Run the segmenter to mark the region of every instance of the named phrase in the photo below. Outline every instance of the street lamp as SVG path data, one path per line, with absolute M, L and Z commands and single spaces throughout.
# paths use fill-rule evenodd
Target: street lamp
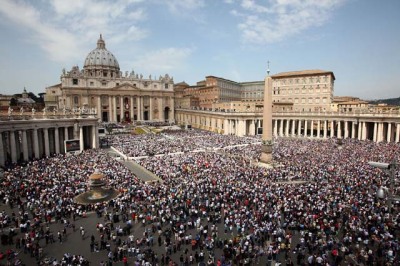
M 389 214 L 391 213 L 393 201 L 395 200 L 399 200 L 400 199 L 394 197 L 393 193 L 395 180 L 395 176 L 398 165 L 394 159 L 391 163 L 374 162 L 372 161 L 368 162 L 369 165 L 377 168 L 387 170 L 389 173 L 389 179 L 390 183 L 389 188 L 385 187 L 380 187 L 377 192 L 377 197 L 381 199 L 384 199 L 387 193 L 387 198 L 388 204 Z

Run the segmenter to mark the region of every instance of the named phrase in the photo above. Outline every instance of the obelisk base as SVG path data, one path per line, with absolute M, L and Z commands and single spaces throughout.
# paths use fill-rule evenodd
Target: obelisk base
M 261 162 L 264 163 L 268 164 L 272 163 L 272 149 L 273 145 L 271 144 L 262 144 L 262 151 L 260 159 Z

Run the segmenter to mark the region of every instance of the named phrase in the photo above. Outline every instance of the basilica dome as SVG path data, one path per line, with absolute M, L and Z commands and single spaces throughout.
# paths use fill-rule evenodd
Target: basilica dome
M 100 33 L 100 37 L 97 42 L 97 47 L 88 54 L 86 58 L 84 63 L 84 67 L 85 73 L 89 74 L 92 76 L 98 76 L 99 74 L 102 76 L 110 76 L 108 75 L 115 76 L 112 74 L 118 74 L 120 70 L 118 61 L 112 53 L 106 49 L 105 45 L 105 41 L 102 39 L 102 35 Z

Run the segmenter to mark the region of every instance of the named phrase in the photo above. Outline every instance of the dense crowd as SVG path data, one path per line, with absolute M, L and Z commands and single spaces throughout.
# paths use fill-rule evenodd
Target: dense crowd
M 109 137 L 108 141 L 110 145 L 129 157 L 137 157 L 150 156 L 162 154 L 188 152 L 198 150 L 220 149 L 228 146 L 245 145 L 253 143 L 260 143 L 260 140 L 254 137 L 239 137 L 232 135 L 226 136 L 206 131 L 192 130 L 167 130 L 162 133 L 154 134 L 130 135 L 118 135 Z M 146 146 L 142 144 L 146 142 Z
M 348 139 L 339 148 L 335 140 L 277 139 L 274 145 L 275 168 L 259 167 L 256 160 L 261 151 L 261 145 L 254 144 L 255 139 L 194 132 L 188 135 L 180 132 L 141 136 L 116 136 L 113 145 L 131 157 L 138 157 L 136 150 L 155 150 L 166 155 L 141 158 L 137 162 L 161 178 L 163 182 L 145 183 L 136 177 L 120 162 L 114 160 L 102 151 L 86 151 L 76 156 L 59 155 L 9 169 L 1 183 L 0 194 L 2 201 L 0 216 L 2 235 L 5 245 L 30 254 L 39 261 L 46 255 L 46 246 L 65 241 L 64 234 L 75 232 L 84 235 L 85 229 L 74 227 L 75 219 L 82 219 L 90 212 L 95 212 L 98 218 L 96 233 L 90 237 L 90 250 L 101 255 L 106 266 L 118 261 L 141 265 L 192 265 L 196 263 L 204 265 L 248 265 L 276 261 L 289 265 L 332 265 L 349 264 L 350 259 L 368 265 L 396 265 L 399 260 L 399 206 L 395 201 L 390 214 L 387 205 L 374 195 L 379 186 L 390 186 L 387 172 L 369 166 L 368 161 L 390 162 L 399 158 L 400 152 L 399 144 L 352 140 Z M 73 197 L 86 189 L 86 181 L 95 168 L 106 174 L 108 183 L 120 191 L 121 195 L 110 203 L 84 206 L 73 203 Z M 68 255 L 77 261 L 73 265 L 84 264 L 85 254 Z M 215 151 L 210 150 L 191 152 L 199 147 L 226 147 L 231 147 Z M 52 232 L 52 223 L 63 224 L 66 231 Z M 178 145 L 183 153 L 172 154 Z M 65 258 L 59 258 L 58 263 L 65 266 Z M 128 143 L 126 148 L 120 143 Z

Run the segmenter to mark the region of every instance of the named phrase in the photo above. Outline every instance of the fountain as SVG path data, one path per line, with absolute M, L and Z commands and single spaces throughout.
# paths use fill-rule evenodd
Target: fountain
M 103 188 L 107 184 L 104 180 L 104 175 L 97 170 L 89 176 L 89 190 L 78 195 L 74 198 L 74 202 L 76 203 L 85 205 L 109 201 L 117 197 L 119 193 L 118 191 L 112 188 Z

